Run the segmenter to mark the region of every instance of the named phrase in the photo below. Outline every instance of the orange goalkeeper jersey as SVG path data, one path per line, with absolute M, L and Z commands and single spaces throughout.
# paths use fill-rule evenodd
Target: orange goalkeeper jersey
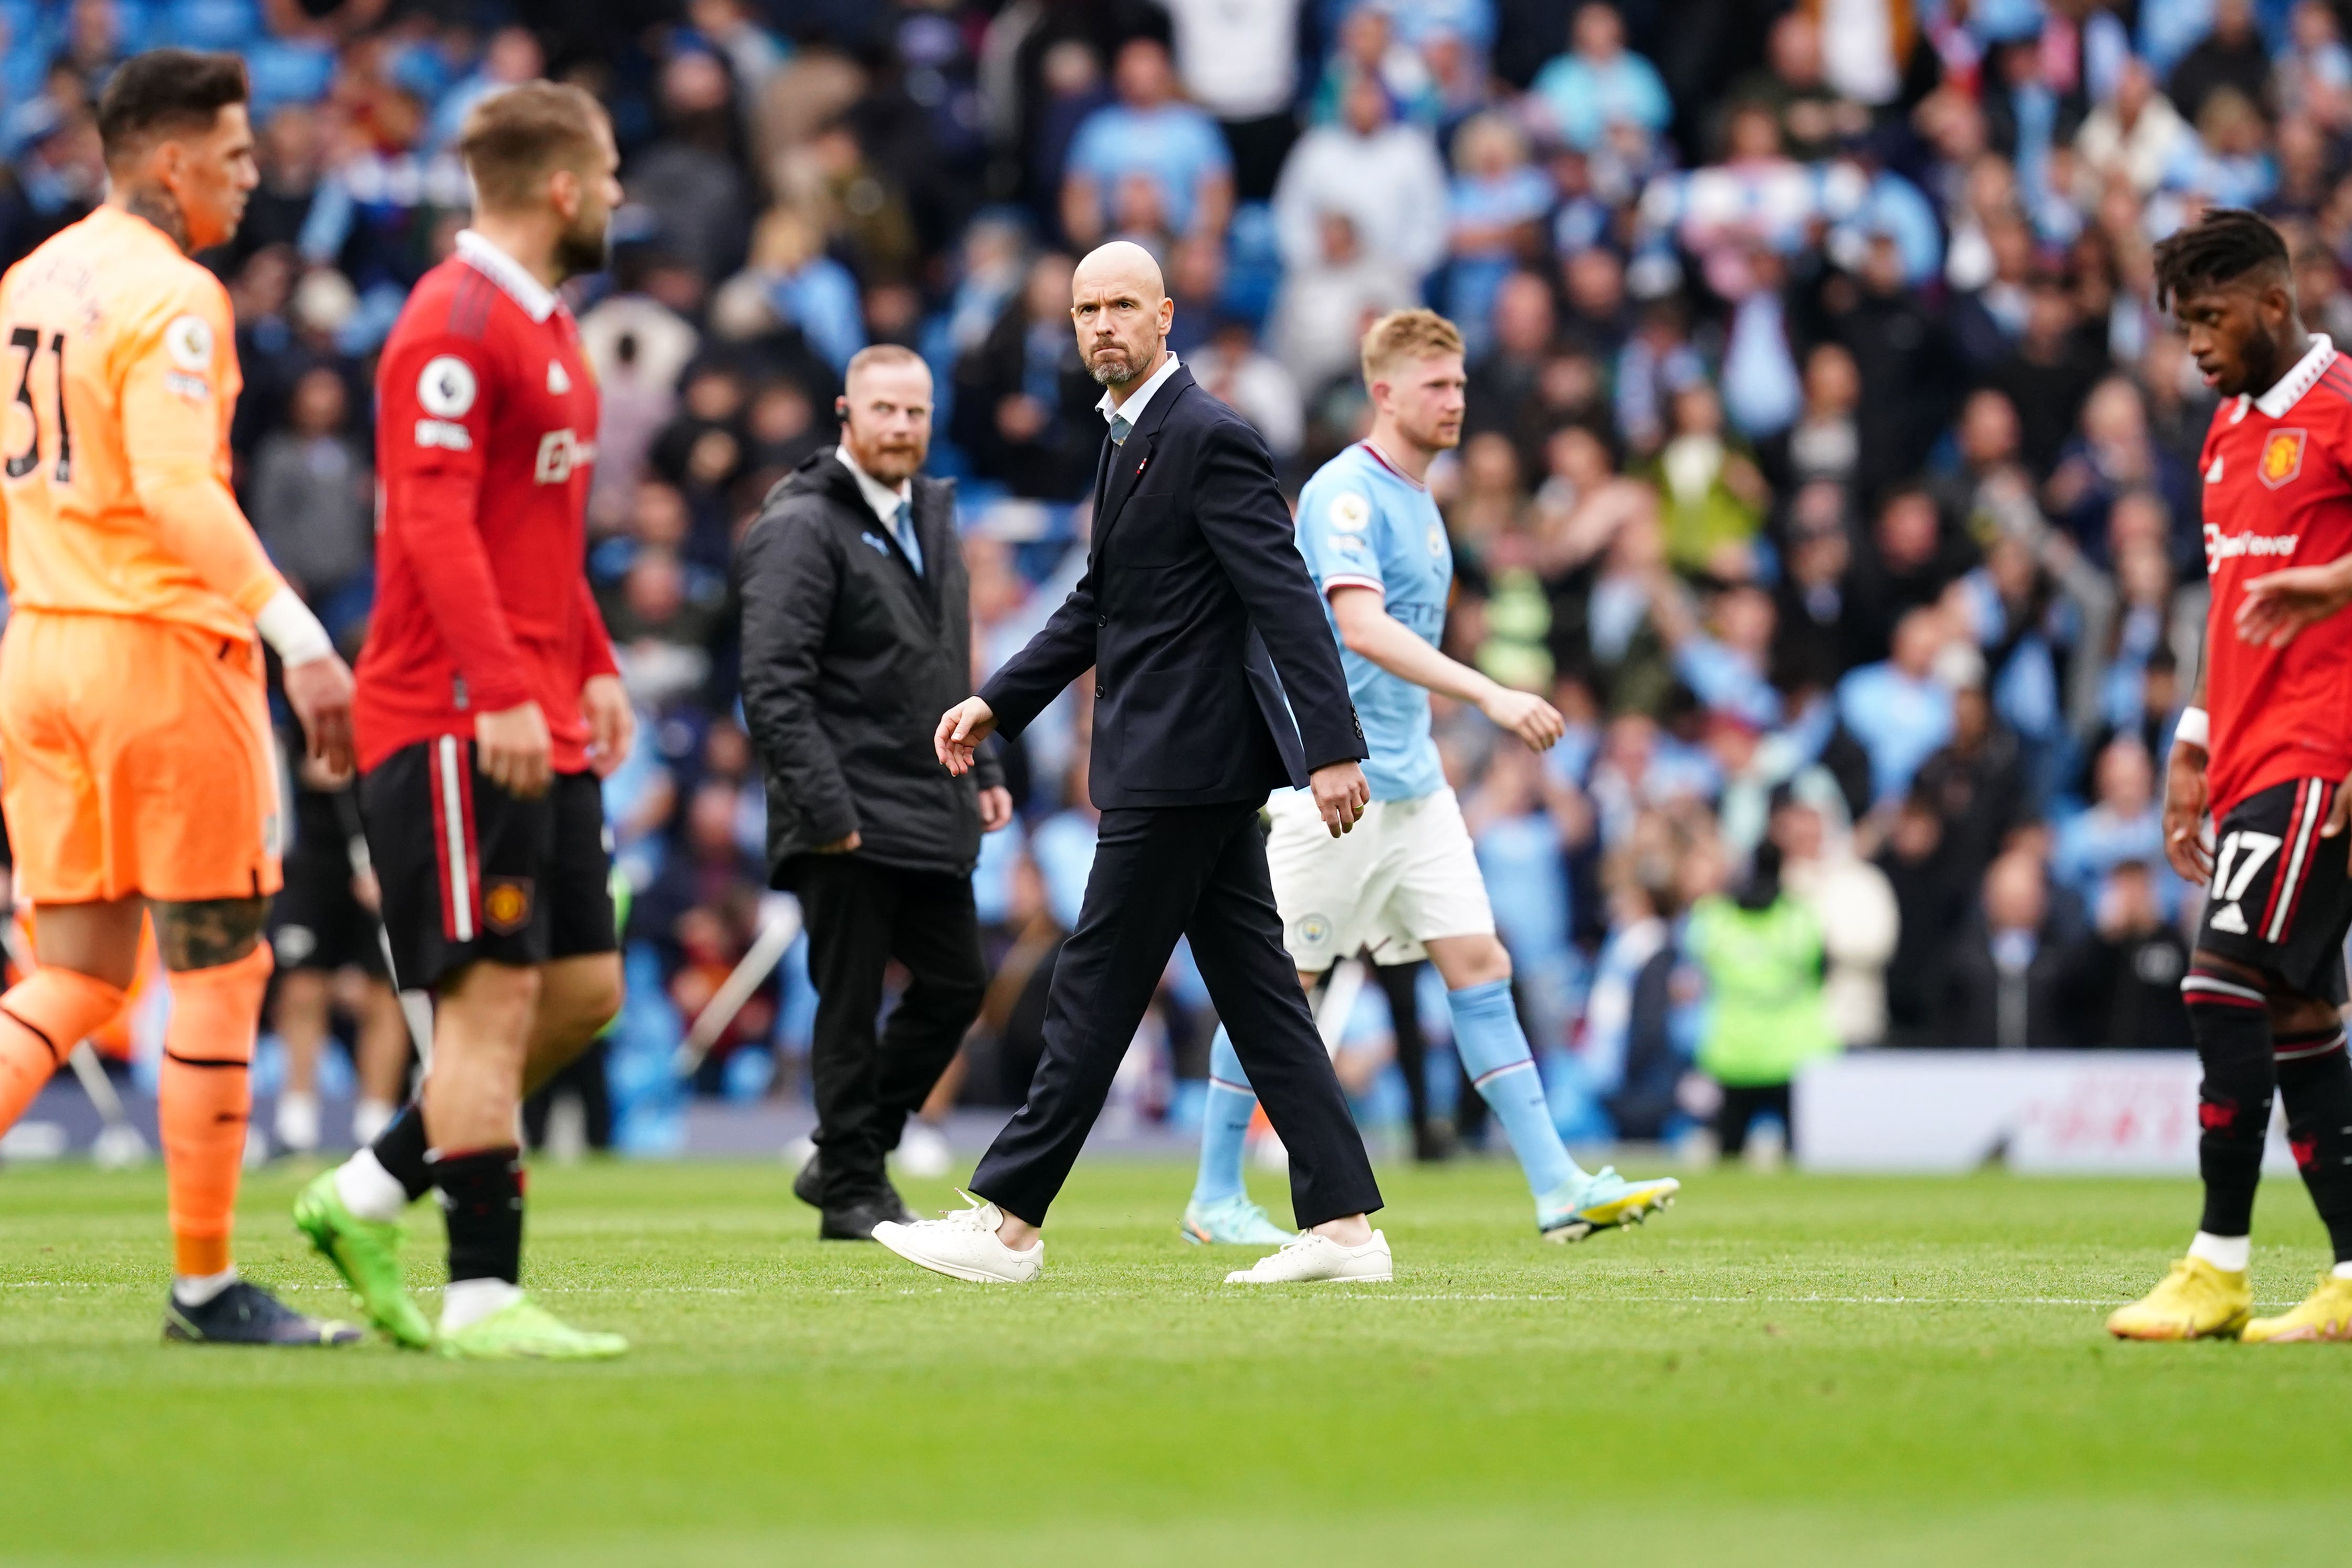
M 0 279 L 0 550 L 13 605 L 22 609 L 121 616 L 183 624 L 227 637 L 252 639 L 254 616 L 282 584 L 230 490 L 229 423 L 240 385 L 229 300 L 219 281 L 142 216 L 104 205 L 40 247 Z

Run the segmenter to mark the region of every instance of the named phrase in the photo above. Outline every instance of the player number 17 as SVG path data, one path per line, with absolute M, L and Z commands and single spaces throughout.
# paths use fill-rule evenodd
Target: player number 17
M 10 479 L 24 479 L 39 465 L 40 424 L 30 387 L 32 367 L 41 350 L 39 329 L 20 325 L 9 332 L 9 346 L 25 350 L 25 357 L 14 399 L 23 405 L 33 426 L 33 438 L 24 452 L 7 457 L 5 472 Z M 65 335 L 60 331 L 51 333 L 48 346 L 57 364 L 56 407 L 58 436 L 58 457 L 53 477 L 58 483 L 71 481 L 71 446 L 65 405 L 64 384 Z
M 2222 841 L 2211 884 L 2215 898 L 2232 904 L 2242 899 L 2256 874 L 2279 848 L 2283 841 L 2279 836 L 2247 830 L 2231 832 Z

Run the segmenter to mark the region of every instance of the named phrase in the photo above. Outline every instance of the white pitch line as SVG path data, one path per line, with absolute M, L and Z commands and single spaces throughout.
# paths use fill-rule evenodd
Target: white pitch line
M 1399 1293 L 1367 1291 L 1364 1299 L 1392 1301 L 1554 1301 L 1580 1305 L 1613 1304 L 1638 1305 L 1721 1304 L 1760 1305 L 1838 1304 L 1855 1305 L 2099 1306 L 2119 1305 L 2123 1299 L 2091 1299 L 2030 1297 L 1835 1296 L 1827 1295 L 1785 1296 L 1571 1297 L 1554 1295 L 1518 1295 L 1479 1293 Z M 1324 1293 L 1323 1299 L 1339 1299 L 1336 1293 Z
M 1607 1296 L 1585 1297 L 1546 1294 L 1393 1292 L 1373 1289 L 1282 1294 L 1281 1299 L 1332 1302 L 1536 1302 L 1583 1307 L 1718 1304 L 1761 1306 L 1815 1305 L 1857 1305 L 2110 1308 L 2124 1303 L 2122 1298 L 1904 1296 Z M 739 1296 L 761 1293 L 751 1287 L 578 1285 L 533 1287 L 533 1293 L 635 1296 Z M 141 1282 L 0 1281 L 0 1289 L 148 1289 Z M 271 1286 L 278 1294 L 310 1291 L 346 1294 L 341 1285 L 293 1283 Z M 873 1297 L 871 1287 L 830 1287 L 827 1295 Z M 928 1290 L 899 1287 L 893 1295 L 950 1294 L 950 1287 L 940 1285 Z M 1217 1298 L 1237 1301 L 1260 1300 L 1275 1293 L 1237 1291 Z M 2294 1300 L 2254 1302 L 2264 1309 L 2295 1306 Z M 436 1287 L 418 1287 L 419 1293 L 432 1293 Z

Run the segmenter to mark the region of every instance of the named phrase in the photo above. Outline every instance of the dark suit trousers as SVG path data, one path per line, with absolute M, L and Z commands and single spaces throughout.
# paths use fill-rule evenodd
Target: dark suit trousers
M 885 1157 L 898 1144 L 907 1115 L 919 1108 L 953 1057 L 982 1001 L 987 980 L 970 878 L 891 868 L 848 854 L 797 858 L 793 880 L 804 910 L 811 978 L 818 994 L 811 1059 L 824 1203 L 828 1208 L 875 1193 L 885 1182 Z M 894 957 L 908 970 L 910 984 L 877 1037 L 886 967 Z
M 1382 1206 L 1365 1149 L 1284 948 L 1255 802 L 1201 806 L 1112 809 L 1100 817 L 1098 844 L 1076 929 L 1062 948 L 1051 982 L 1042 1057 L 1024 1103 L 995 1141 L 973 1175 L 971 1190 L 1032 1225 L 1042 1225 L 1097 1118 L 1180 936 L 1189 936 L 1200 972 L 1269 1119 L 1288 1151 L 1295 1216 L 1301 1228 Z

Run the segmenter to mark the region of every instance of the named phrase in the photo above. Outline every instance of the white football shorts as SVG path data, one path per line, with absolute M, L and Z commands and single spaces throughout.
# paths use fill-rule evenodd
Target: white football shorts
M 1270 797 L 1267 858 L 1286 947 L 1300 972 L 1318 973 L 1364 952 L 1378 964 L 1401 963 L 1423 957 L 1427 939 L 1495 932 L 1494 918 L 1474 849 L 1454 789 L 1406 800 L 1373 801 L 1352 832 L 1334 839 L 1307 790 L 1281 791 Z

